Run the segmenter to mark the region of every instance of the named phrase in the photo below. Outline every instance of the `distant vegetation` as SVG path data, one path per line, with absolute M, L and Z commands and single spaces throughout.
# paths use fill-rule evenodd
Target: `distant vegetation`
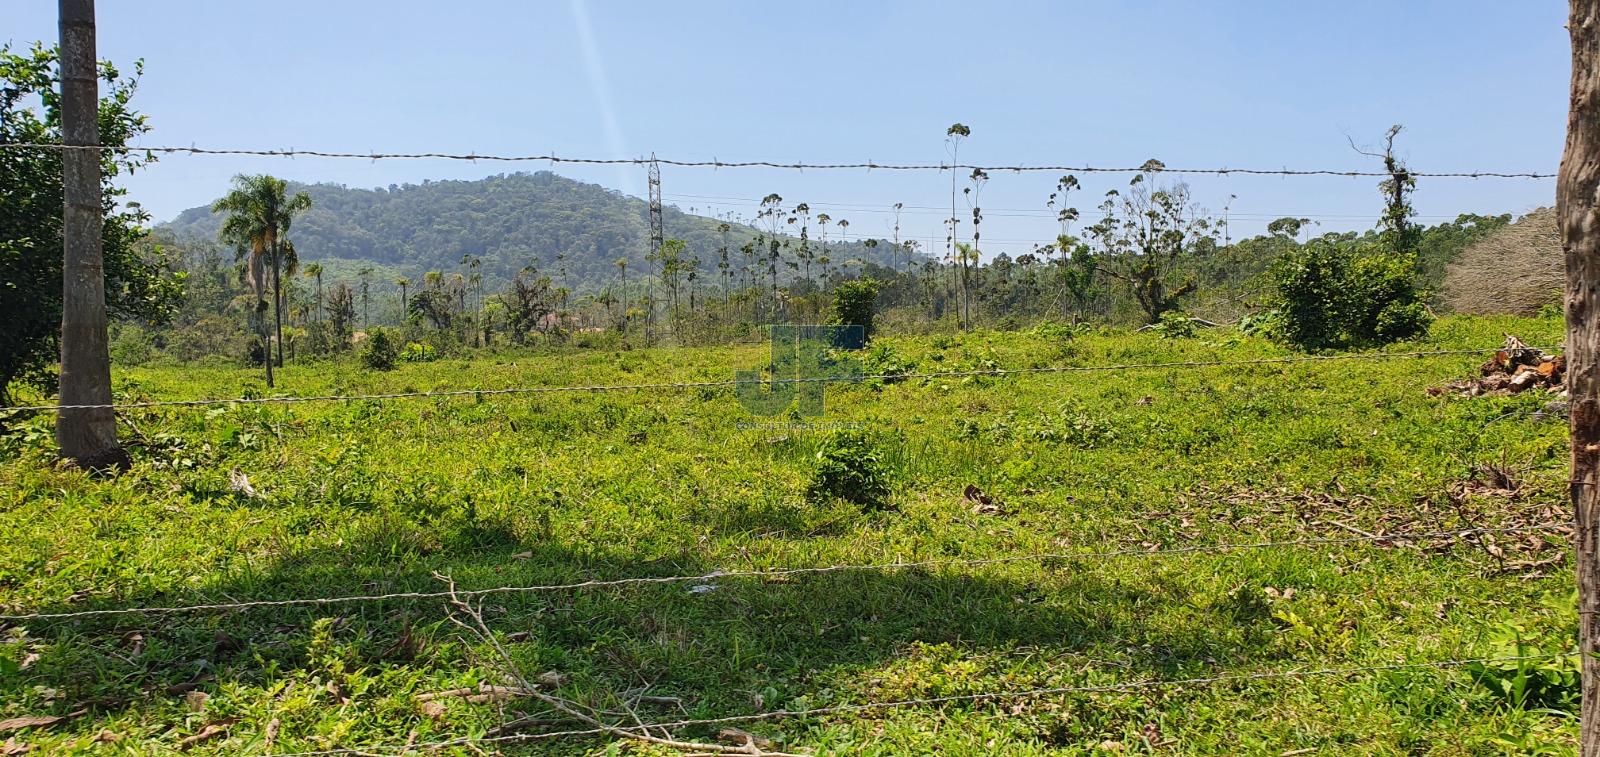
M 1391 150 L 1398 126 L 1378 153 L 1390 177 L 1378 185 L 1384 220 L 1367 233 L 1316 233 L 1309 218 L 1278 218 L 1265 235 L 1233 240 L 1223 219 L 1203 209 L 1157 159 L 1099 201 L 1097 222 L 1079 227 L 1078 178 L 1065 174 L 1039 206 L 1057 213 L 1060 231 L 1027 253 L 987 255 L 983 248 L 985 170 L 953 175 L 945 249 L 923 250 L 914 239 L 851 237 L 849 219 L 814 210 L 804 199 L 769 194 L 740 216 L 705 217 L 666 207 L 664 243 L 651 250 L 647 204 L 635 198 L 545 172 L 369 189 L 297 184 L 268 176 L 243 177 L 213 206 L 192 209 L 147 233 L 136 207 L 107 226 L 114 360 L 127 365 L 160 359 L 258 365 L 351 352 L 374 327 L 389 327 L 396 358 L 458 353 L 472 347 L 571 343 L 608 346 L 695 345 L 759 339 L 768 323 L 837 323 L 844 313 L 870 314 L 873 330 L 904 334 L 1018 328 L 1045 321 L 1162 327 L 1163 333 L 1185 333 L 1195 324 L 1241 323 L 1307 350 L 1374 346 L 1425 330 L 1446 270 L 1463 249 L 1510 222 L 1510 216 L 1464 216 L 1429 228 L 1414 224 L 1409 199 L 1417 184 Z M 14 324 L 0 373 L 0 398 L 19 380 L 48 390 L 60 271 L 36 267 L 53 256 L 22 254 L 56 237 L 44 205 L 15 202 L 6 194 L 2 266 L 28 285 L 0 293 Z M 123 139 L 148 127 L 127 105 L 133 86 L 113 73 L 107 139 Z M 39 88 L 53 61 L 43 50 L 7 59 L 9 87 L 24 95 Z M 52 140 L 41 114 L 8 99 L 17 141 Z M 46 153 L 16 179 L 38 180 L 40 192 L 60 191 Z M 944 132 L 951 159 L 974 130 L 956 123 Z M 1336 264 L 1299 269 L 1320 279 L 1285 277 L 1296 261 Z M 1340 302 L 1303 302 L 1321 292 L 1350 295 Z

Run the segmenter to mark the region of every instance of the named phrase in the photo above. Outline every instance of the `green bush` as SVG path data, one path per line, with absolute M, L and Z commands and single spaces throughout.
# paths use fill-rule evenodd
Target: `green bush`
M 1150 328 L 1151 331 L 1165 338 L 1173 339 L 1180 338 L 1191 338 L 1197 335 L 1198 327 L 1192 317 L 1180 311 L 1167 311 L 1161 315 L 1159 321 Z
M 1277 338 L 1306 351 L 1373 347 L 1425 334 L 1433 318 L 1425 306 L 1426 294 L 1416 284 L 1414 257 L 1385 252 L 1367 244 L 1335 239 L 1317 239 L 1278 260 L 1272 271 L 1276 316 L 1272 321 Z
M 871 340 L 876 302 L 879 291 L 878 281 L 868 278 L 842 282 L 834 290 L 832 323 L 840 325 L 860 325 L 863 329 L 863 340 Z
M 891 490 L 888 471 L 881 446 L 867 434 L 857 431 L 842 431 L 836 433 L 823 443 L 816 455 L 816 463 L 806 497 L 815 504 L 832 499 L 840 499 L 868 509 L 889 509 Z
M 393 369 L 399 356 L 399 352 L 394 341 L 384 329 L 374 329 L 367 337 L 361 353 L 361 359 L 364 365 L 371 370 L 385 371 Z
M 429 362 L 437 359 L 439 354 L 437 350 L 425 344 L 417 342 L 408 342 L 399 354 L 399 360 L 406 362 Z

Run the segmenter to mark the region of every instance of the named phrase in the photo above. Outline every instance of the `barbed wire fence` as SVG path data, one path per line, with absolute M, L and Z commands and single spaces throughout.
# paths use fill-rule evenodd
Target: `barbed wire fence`
M 328 597 L 309 597 L 0 614 L 0 623 L 59 623 L 122 618 L 299 607 L 312 608 L 366 603 L 442 601 L 461 607 L 465 601 L 503 595 L 528 595 L 640 586 L 769 579 L 828 574 L 981 567 L 1017 563 L 1074 563 L 1128 559 L 1155 559 L 1197 554 L 1227 554 L 1256 550 L 1334 546 L 1416 547 L 1427 542 L 1461 543 L 1497 534 L 1558 533 L 1570 528 L 1566 523 L 1541 525 L 1402 532 L 1098 551 L 1037 553 L 987 558 L 954 558 L 725 571 L 677 575 L 600 578 L 564 583 L 502 586 L 444 591 L 409 591 Z M 1575 654 L 1567 653 L 1399 662 L 1361 666 L 1252 672 L 1165 680 L 1149 679 L 1107 684 L 1052 687 L 866 702 L 649 723 L 621 721 L 565 730 L 481 736 L 399 745 L 285 753 L 282 757 L 405 752 L 607 735 L 658 740 L 675 730 L 784 719 L 798 719 L 914 707 L 970 704 L 1036 697 L 1208 686 L 1215 684 L 1347 676 L 1386 671 L 1458 668 L 1471 665 L 1549 660 Z M 7 412 L 54 412 L 93 409 L 130 410 L 244 404 L 278 404 L 571 393 L 631 392 L 815 383 L 991 377 L 1106 371 L 1166 370 L 1446 356 L 1481 355 L 1496 348 L 1316 355 L 1240 360 L 1194 360 L 1085 366 L 1058 366 L 766 379 L 758 382 L 735 380 L 539 386 L 380 393 L 155 400 L 100 404 L 35 404 L 9 408 Z M 432 152 L 349 152 L 296 149 L 247 149 L 163 146 L 117 148 L 83 145 L 0 143 L 0 151 L 83 150 L 210 156 L 310 157 L 371 160 L 437 159 L 462 161 L 645 166 L 650 164 L 713 169 L 759 168 L 806 171 L 834 170 L 1134 173 L 1156 170 L 1167 174 L 1362 177 L 1389 178 L 1389 172 L 1333 169 L 1189 168 L 1071 165 L 979 165 L 962 163 L 796 162 L 564 157 L 553 153 L 520 155 Z M 1479 179 L 1549 179 L 1555 173 L 1474 170 L 1468 171 L 1407 171 L 1413 177 Z M 769 754 L 751 743 L 722 753 Z M 545 696 L 530 690 L 520 693 L 546 701 Z
M 1197 360 L 1081 366 L 1051 366 L 919 372 L 808 376 L 754 380 L 731 379 L 679 382 L 573 385 L 422 391 L 336 395 L 238 397 L 185 400 L 156 400 L 103 404 L 32 404 L 4 408 L 10 412 L 52 412 L 82 409 L 108 409 L 119 410 L 228 405 L 277 404 L 429 398 L 478 397 L 533 394 L 588 393 L 778 386 L 797 384 L 859 383 L 865 381 L 897 381 L 917 379 L 971 378 L 1088 372 L 1188 369 L 1218 367 L 1244 367 L 1340 361 L 1478 355 L 1494 352 L 1492 348 L 1331 354 L 1234 360 Z
M 309 157 L 371 160 L 434 159 L 476 162 L 540 162 L 553 164 L 620 165 L 648 166 L 653 163 L 678 167 L 709 168 L 763 168 L 788 170 L 979 171 L 991 172 L 1151 173 L 1231 175 L 1366 177 L 1389 177 L 1389 172 L 1339 169 L 1243 168 L 1218 167 L 1202 168 L 1135 166 L 1106 166 L 1045 164 L 985 165 L 961 163 L 880 163 L 876 161 L 819 163 L 766 161 L 688 160 L 652 157 L 622 158 L 566 157 L 552 153 L 523 155 L 429 152 L 348 152 L 308 149 L 257 149 L 168 146 L 135 146 L 69 145 L 42 143 L 0 143 L 0 149 L 13 151 L 70 150 L 134 153 L 277 157 Z M 1549 172 L 1472 170 L 1468 171 L 1407 171 L 1410 176 L 1422 178 L 1501 178 L 1548 179 L 1557 175 Z

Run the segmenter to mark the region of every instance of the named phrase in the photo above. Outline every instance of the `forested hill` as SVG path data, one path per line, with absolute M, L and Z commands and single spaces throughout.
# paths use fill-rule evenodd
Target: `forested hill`
M 487 279 L 505 279 L 532 263 L 545 272 L 567 271 L 564 280 L 581 292 L 615 279 L 617 259 L 629 259 L 629 273 L 645 271 L 644 257 L 648 243 L 648 210 L 646 202 L 602 187 L 543 172 L 498 175 L 475 181 L 446 181 L 363 190 L 334 184 L 292 185 L 291 191 L 304 190 L 313 197 L 313 208 L 295 221 L 291 235 L 302 261 L 367 261 L 386 268 L 416 272 L 456 269 L 464 256 L 481 257 Z M 699 258 L 703 281 L 718 279 L 719 219 L 687 214 L 669 206 L 664 211 L 665 236 L 686 241 L 688 256 Z M 187 209 L 161 228 L 176 238 L 215 238 L 222 219 L 207 207 Z M 860 244 L 845 246 L 834 243 L 827 252 L 837 263 L 856 258 L 887 266 L 891 261 L 887 244 L 871 250 Z M 737 249 L 756 233 L 750 227 L 737 227 L 729 233 L 730 263 L 735 271 L 746 259 Z M 787 266 L 779 266 L 782 278 L 792 275 Z

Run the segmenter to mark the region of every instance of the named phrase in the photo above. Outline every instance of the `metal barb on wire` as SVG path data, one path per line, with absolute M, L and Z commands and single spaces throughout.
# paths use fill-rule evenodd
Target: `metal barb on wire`
M 760 721 L 867 712 L 891 709 L 1021 699 L 1033 697 L 1119 692 L 1150 689 L 1191 687 L 1222 683 L 1343 676 L 1378 672 L 1456 668 L 1470 665 L 1545 660 L 1574 656 L 1579 653 L 1570 652 L 1384 664 L 1345 667 L 1241 673 L 1179 679 L 1148 679 L 1108 684 L 1049 687 L 835 705 L 802 709 L 780 709 L 748 714 L 683 720 L 618 727 L 623 730 L 666 730 Z M 380 749 L 392 754 L 401 754 L 413 750 L 430 751 L 462 746 L 512 743 L 600 735 L 609 732 L 599 727 L 537 733 L 461 738 L 396 746 L 352 747 L 278 754 L 278 757 L 329 757 L 353 754 L 376 754 L 371 750 Z
M 531 162 L 538 161 L 594 165 L 621 164 L 644 165 L 648 160 L 621 158 L 564 158 L 553 155 L 481 155 L 474 153 L 460 154 L 436 152 L 356 153 L 321 150 L 216 148 L 152 146 L 126 147 L 95 145 L 66 145 L 43 143 L 0 143 L 0 150 L 72 150 L 77 149 L 156 153 L 181 153 L 193 155 L 238 155 L 280 157 L 304 156 L 329 158 L 396 159 L 437 159 L 471 161 Z M 747 168 L 766 168 L 796 170 L 831 170 L 872 169 L 910 171 L 970 170 L 1028 172 L 1138 173 L 1147 171 L 1144 167 L 1104 167 L 1057 165 L 1001 165 L 941 164 L 822 163 L 659 159 L 659 163 L 678 167 Z M 1388 172 L 1315 169 L 1162 168 L 1163 173 L 1182 174 L 1366 177 L 1388 177 Z M 1535 172 L 1444 171 L 1440 172 L 1409 172 L 1411 176 L 1434 178 L 1519 178 L 1538 179 L 1555 178 L 1555 173 Z
M 957 567 L 972 567 L 1027 562 L 1087 560 L 1139 557 L 1153 558 L 1188 554 L 1287 547 L 1338 545 L 1361 543 L 1409 542 L 1446 538 L 1460 539 L 1487 534 L 1553 531 L 1568 527 L 1563 523 L 1534 526 L 1477 528 L 1340 537 L 1314 537 L 1286 540 L 1198 545 L 1160 549 L 1130 549 L 1094 552 L 1041 553 L 992 558 L 946 558 L 906 562 L 833 565 L 759 570 L 721 571 L 690 575 L 596 579 L 564 584 L 494 587 L 474 590 L 411 592 L 331 597 L 247 601 L 156 607 L 142 607 L 0 615 L 0 622 L 16 622 L 138 615 L 156 615 L 208 611 L 227 611 L 272 607 L 321 606 L 394 600 L 436 600 L 454 597 L 473 598 L 495 595 L 540 593 L 654 584 L 703 583 L 718 579 L 787 577 L 796 575 Z
M 659 390 L 678 390 L 733 387 L 750 384 L 769 385 L 812 383 L 855 383 L 868 380 L 893 380 L 973 377 L 1130 370 L 1149 370 L 1243 366 L 1393 358 L 1418 358 L 1458 355 L 1479 355 L 1497 348 L 1316 355 L 1240 360 L 1200 360 L 1082 366 L 1050 366 L 1025 368 L 961 370 L 915 373 L 777 378 L 752 382 L 730 379 L 690 382 L 578 385 L 402 392 L 353 395 L 282 396 L 181 400 L 159 400 L 105 404 L 27 405 L 3 408 L 10 411 L 50 411 L 112 408 L 116 410 L 244 404 L 285 404 L 315 402 L 382 400 L 413 398 L 441 398 L 471 396 Z

